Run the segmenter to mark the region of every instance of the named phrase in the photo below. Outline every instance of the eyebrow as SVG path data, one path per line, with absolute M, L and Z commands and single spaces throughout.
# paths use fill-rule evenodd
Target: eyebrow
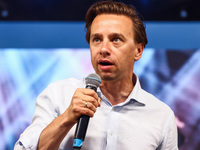
M 94 33 L 96 34 L 92 34 L 91 37 L 91 38 L 98 37 L 103 37 L 103 35 L 99 33 Z
M 112 33 L 108 35 L 109 38 L 118 37 L 123 38 L 121 39 L 125 39 L 125 36 L 123 34 L 119 33 Z M 91 38 L 99 37 L 102 38 L 103 36 L 103 35 L 99 33 L 95 33 L 91 35 Z
M 110 35 L 109 33 L 109 38 L 118 37 L 119 37 L 125 40 L 125 36 L 123 34 L 119 33 L 111 33 Z

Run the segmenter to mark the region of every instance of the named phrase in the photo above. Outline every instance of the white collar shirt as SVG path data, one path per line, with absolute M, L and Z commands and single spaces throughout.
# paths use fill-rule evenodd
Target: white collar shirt
M 98 87 L 97 93 L 101 99 L 101 107 L 98 107 L 94 117 L 90 119 L 85 139 L 83 143 L 82 150 L 177 150 L 177 130 L 174 113 L 168 106 L 153 96 L 142 89 L 141 88 L 138 77 L 137 78 L 136 83 L 132 91 L 126 101 L 117 105 L 113 106 L 111 104 L 102 93 Z M 72 78 L 53 83 L 39 95 L 38 99 L 37 99 L 35 111 L 31 125 L 27 128 L 16 143 L 15 150 L 23 149 L 30 150 L 36 150 L 39 138 L 42 131 L 48 124 L 65 111 L 70 104 L 72 96 L 77 88 L 84 88 L 85 84 L 84 80 L 77 80 Z M 72 150 L 73 141 L 76 124 L 68 133 L 61 143 L 59 149 L 62 150 Z

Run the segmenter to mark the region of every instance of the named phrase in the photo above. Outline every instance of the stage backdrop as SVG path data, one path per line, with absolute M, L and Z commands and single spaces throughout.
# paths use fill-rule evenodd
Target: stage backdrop
M 90 73 L 94 72 L 90 62 L 90 54 L 89 49 L 8 49 L 0 49 L 0 142 L 0 150 L 12 150 L 15 143 L 19 137 L 19 136 L 30 123 L 34 110 L 36 98 L 50 83 L 61 79 L 73 77 L 77 78 L 81 78 L 86 76 Z M 142 59 L 137 62 L 135 66 L 134 71 L 139 77 L 143 88 L 148 91 L 167 104 L 172 108 L 176 116 L 179 130 L 179 147 L 185 147 L 185 150 L 200 150 L 200 144 L 200 79 L 200 50 L 196 49 L 190 50 L 184 50 L 154 49 L 147 48 L 144 51 Z

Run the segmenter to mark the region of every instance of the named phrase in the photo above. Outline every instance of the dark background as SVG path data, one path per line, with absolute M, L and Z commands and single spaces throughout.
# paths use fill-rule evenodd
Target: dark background
M 82 21 L 85 19 L 85 15 L 87 10 L 92 4 L 99 0 L 78 0 L 80 1 L 74 0 L 0 0 L 0 20 L 15 21 Z M 147 21 L 195 21 L 200 20 L 200 0 L 120 0 L 126 4 L 130 4 L 136 7 L 136 8 L 142 15 Z

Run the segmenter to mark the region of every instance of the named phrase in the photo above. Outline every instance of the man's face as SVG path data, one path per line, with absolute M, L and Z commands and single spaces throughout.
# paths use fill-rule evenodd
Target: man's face
M 101 79 L 109 81 L 118 80 L 124 79 L 128 77 L 132 77 L 133 71 L 134 61 L 140 59 L 143 49 L 142 44 L 135 44 L 133 32 L 133 24 L 131 19 L 123 15 L 103 14 L 97 16 L 93 21 L 91 26 L 90 43 L 91 59 L 93 67 L 96 73 L 100 75 Z

